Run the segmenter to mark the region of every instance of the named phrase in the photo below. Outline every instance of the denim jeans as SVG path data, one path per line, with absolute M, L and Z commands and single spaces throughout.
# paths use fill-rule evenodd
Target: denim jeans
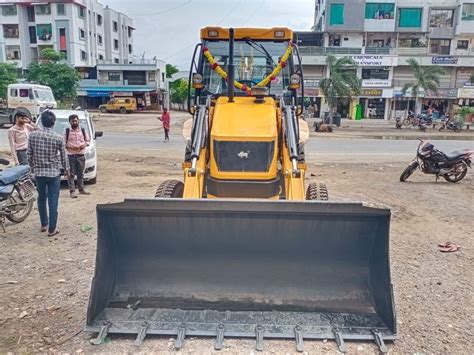
M 38 196 L 37 202 L 41 225 L 42 227 L 48 226 L 48 232 L 51 233 L 55 231 L 57 225 L 58 211 L 58 204 L 60 189 L 60 176 L 55 177 L 36 177 L 36 180 Z M 48 208 L 49 210 L 49 222 L 48 219 Z

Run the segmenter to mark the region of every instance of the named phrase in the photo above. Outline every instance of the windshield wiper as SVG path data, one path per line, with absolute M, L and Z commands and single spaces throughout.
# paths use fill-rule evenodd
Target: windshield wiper
M 276 65 L 276 64 L 269 52 L 266 49 L 262 44 L 253 40 L 249 38 L 245 38 L 245 42 L 253 48 L 255 49 L 266 56 L 266 58 L 270 60 L 275 67 Z

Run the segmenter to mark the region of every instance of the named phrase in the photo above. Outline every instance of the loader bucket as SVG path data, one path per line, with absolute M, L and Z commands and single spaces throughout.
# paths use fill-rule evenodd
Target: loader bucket
M 396 326 L 389 263 L 389 210 L 367 207 L 360 203 L 344 203 L 309 201 L 205 200 L 159 199 L 128 199 L 121 203 L 97 205 L 98 224 L 97 257 L 88 310 L 86 331 L 99 332 L 98 342 L 109 333 L 137 334 L 137 345 L 148 334 L 175 335 L 176 347 L 182 346 L 185 336 L 208 336 L 216 338 L 216 349 L 222 346 L 223 337 L 255 337 L 260 350 L 264 338 L 295 338 L 300 351 L 304 339 L 335 339 L 343 350 L 345 340 L 375 340 L 382 348 L 385 340 L 395 340 Z

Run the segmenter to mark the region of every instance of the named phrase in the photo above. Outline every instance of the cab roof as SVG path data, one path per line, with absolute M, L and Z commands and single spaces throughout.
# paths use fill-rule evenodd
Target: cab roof
M 291 29 L 284 27 L 274 27 L 270 28 L 234 28 L 234 38 L 237 40 L 241 39 L 248 38 L 255 40 L 273 40 L 288 41 L 292 40 L 293 36 L 293 32 Z M 229 28 L 213 27 L 206 27 L 201 29 L 200 34 L 202 40 L 210 40 L 214 39 L 229 40 Z

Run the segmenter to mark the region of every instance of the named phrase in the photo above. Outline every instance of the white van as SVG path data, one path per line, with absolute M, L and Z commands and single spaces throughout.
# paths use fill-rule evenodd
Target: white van
M 52 110 L 56 116 L 56 122 L 54 126 L 54 131 L 64 136 L 66 128 L 70 128 L 69 120 L 69 116 L 73 114 L 77 115 L 79 118 L 80 127 L 84 128 L 91 141 L 85 152 L 85 162 L 84 181 L 92 184 L 96 183 L 97 177 L 97 156 L 96 143 L 95 139 L 102 136 L 103 132 L 99 131 L 95 131 L 90 114 L 84 110 Z M 38 126 L 42 127 L 41 120 L 38 120 Z M 63 180 L 64 176 L 62 176 Z
M 10 84 L 8 87 L 7 105 L 9 109 L 20 110 L 29 113 L 32 118 L 36 118 L 46 108 L 55 108 L 58 106 L 50 87 L 46 86 L 28 83 L 21 83 L 19 84 Z

